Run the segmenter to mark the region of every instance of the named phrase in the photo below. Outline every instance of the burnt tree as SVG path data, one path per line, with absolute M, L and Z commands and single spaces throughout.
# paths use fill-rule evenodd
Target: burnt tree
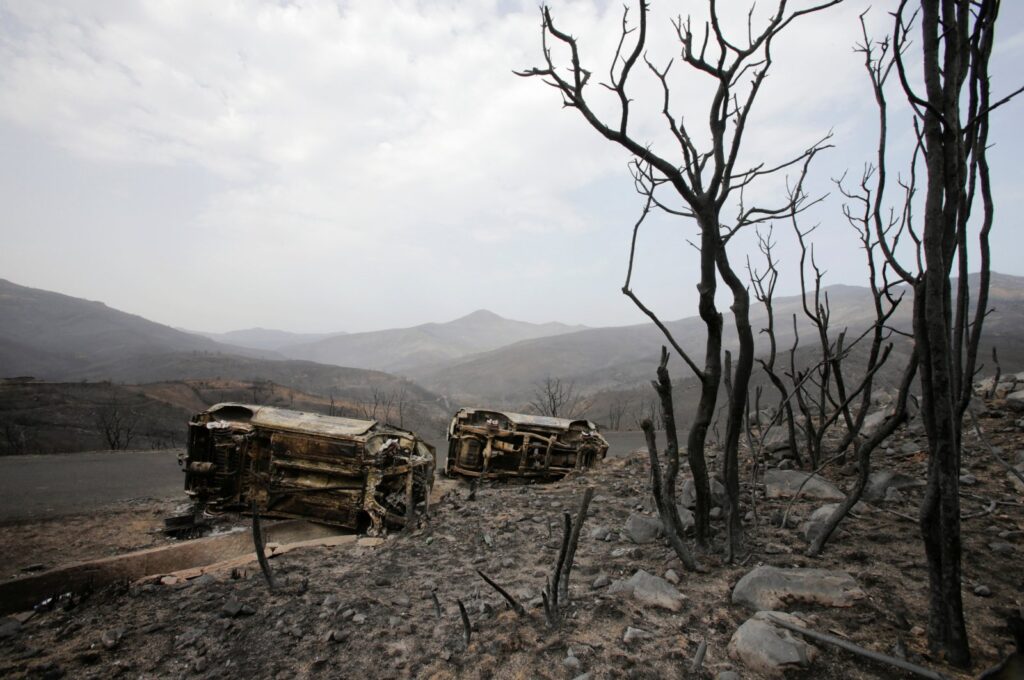
M 990 113 L 1022 91 L 993 101 L 990 90 L 989 65 L 1000 2 L 996 0 L 921 0 L 920 9 L 910 12 L 908 0 L 901 0 L 893 15 L 892 54 L 903 93 L 912 110 L 920 155 L 911 162 L 911 177 L 920 156 L 924 158 L 925 184 L 920 224 L 910 231 L 918 254 L 912 266 L 901 264 L 897 247 L 876 224 L 879 241 L 889 266 L 913 289 L 913 335 L 922 395 L 920 409 L 929 448 L 928 480 L 919 519 L 929 570 L 929 645 L 955 665 L 967 667 L 971 660 L 961 592 L 962 568 L 959 486 L 963 418 L 971 399 L 979 342 L 987 309 L 990 265 L 989 238 L 994 209 L 987 155 Z M 911 80 L 909 56 L 920 51 L 921 92 Z M 971 240 L 980 255 L 976 283 L 969 280 L 969 246 Z M 882 131 L 880 150 L 885 151 L 885 100 L 878 98 Z M 921 40 L 911 42 L 910 31 L 917 22 Z M 981 216 L 971 215 L 980 198 Z
M 622 290 L 664 333 L 669 343 L 701 383 L 701 393 L 686 443 L 687 460 L 694 478 L 697 499 L 696 532 L 698 544 L 708 544 L 711 496 L 704 450 L 723 378 L 722 353 L 723 317 L 715 302 L 719 281 L 727 286 L 732 297 L 731 310 L 739 344 L 727 402 L 723 460 L 726 495 L 727 557 L 732 558 L 741 543 L 741 515 L 739 507 L 738 449 L 754 355 L 754 341 L 749 319 L 750 298 L 745 282 L 735 271 L 727 250 L 729 240 L 745 227 L 792 214 L 806 206 L 785 199 L 773 207 L 744 205 L 743 192 L 764 177 L 796 168 L 803 174 L 814 155 L 826 146 L 823 140 L 782 163 L 737 167 L 750 114 L 771 67 L 773 42 L 795 19 L 839 3 L 832 0 L 797 10 L 789 9 L 785 0 L 779 2 L 761 30 L 754 29 L 753 9 L 741 37 L 727 36 L 715 1 L 709 2 L 710 18 L 695 36 L 690 19 L 673 21 L 682 61 L 693 77 L 709 79 L 713 93 L 706 111 L 707 128 L 699 129 L 673 111 L 670 80 L 672 61 L 660 68 L 646 58 L 649 3 L 640 0 L 637 24 L 631 26 L 628 6 L 624 10 L 620 38 L 603 86 L 616 113 L 605 117 L 593 105 L 590 86 L 593 71 L 584 66 L 576 38 L 556 26 L 549 7 L 541 8 L 543 65 L 520 72 L 522 76 L 539 78 L 559 92 L 564 106 L 576 110 L 595 131 L 632 154 L 631 168 L 636 186 L 647 202 L 634 230 L 628 274 Z M 699 314 L 705 325 L 706 339 L 702 366 L 689 356 L 658 317 L 630 288 L 637 231 L 652 207 L 695 222 L 699 233 Z M 659 82 L 662 96 L 657 105 L 673 140 L 672 153 L 661 153 L 629 129 L 632 101 L 626 88 L 638 63 Z M 735 215 L 725 220 L 726 205 L 738 207 Z

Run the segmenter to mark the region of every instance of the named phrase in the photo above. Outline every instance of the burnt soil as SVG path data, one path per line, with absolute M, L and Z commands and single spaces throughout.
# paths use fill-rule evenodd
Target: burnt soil
M 271 593 L 256 566 L 170 585 L 138 583 L 65 599 L 32 615 L 12 634 L 0 634 L 0 677 L 421 678 L 572 678 L 588 672 L 591 678 L 713 677 L 731 667 L 743 677 L 755 677 L 727 656 L 730 636 L 753 612 L 730 602 L 730 590 L 742 575 L 759 564 L 844 569 L 856 578 L 868 596 L 846 610 L 797 606 L 814 628 L 888 654 L 900 654 L 954 677 L 971 677 L 995 663 L 1011 648 L 1002 618 L 1024 600 L 1024 571 L 1021 567 L 1024 506 L 1002 468 L 972 434 L 965 434 L 964 471 L 978 480 L 963 488 L 964 598 L 974 662 L 970 674 L 956 671 L 928 652 L 925 639 L 927 571 L 916 516 L 922 489 L 904 489 L 903 498 L 879 503 L 846 520 L 819 558 L 807 558 L 799 523 L 823 502 L 798 500 L 786 529 L 777 525 L 788 501 L 757 498 L 757 518 L 745 521 L 747 554 L 737 566 L 721 564 L 722 521 L 713 521 L 715 547 L 700 556 L 708 573 L 687 574 L 663 541 L 637 546 L 620 534 L 631 512 L 652 514 L 648 488 L 649 465 L 644 453 L 606 461 L 598 469 L 548 485 L 483 485 L 471 500 L 469 486 L 457 482 L 418 531 L 390 536 L 378 546 L 356 544 L 292 551 L 270 561 L 280 587 Z M 587 485 L 597 488 L 572 570 L 571 604 L 558 628 L 546 625 L 538 597 L 559 553 L 562 512 L 574 513 Z M 679 613 L 647 607 L 593 584 L 598 577 L 628 578 L 639 568 L 658 575 L 675 569 L 687 602 Z M 5 545 L 5 578 L 27 561 L 48 562 L 44 536 L 55 531 L 88 539 L 90 528 L 121 526 L 130 537 L 149 536 L 146 530 L 131 530 L 128 514 L 37 526 L 34 535 L 15 536 L 23 548 Z M 820 656 L 801 677 L 830 679 L 905 677 L 893 670 L 819 643 Z M 874 466 L 924 477 L 923 434 L 903 430 L 875 456 Z M 1013 415 L 989 409 L 980 420 L 990 439 L 1012 464 L 1024 440 Z M 519 618 L 476 573 L 480 568 L 527 605 L 527 617 Z M 690 661 L 705 638 L 708 651 L 700 674 L 689 673 Z M 100 532 L 97 539 L 108 544 L 103 553 L 137 545 Z M 825 472 L 842 489 L 853 483 L 851 468 Z M 467 646 L 457 602 L 463 600 L 473 630 Z M 627 645 L 622 639 L 628 626 L 652 635 Z M 610 528 L 615 540 L 601 542 L 589 536 L 594 527 Z M 139 507 L 143 525 L 161 508 Z M 749 484 L 744 485 L 744 511 L 749 510 Z M 989 596 L 974 595 L 976 586 L 988 588 Z M 439 618 L 431 592 L 441 605 Z

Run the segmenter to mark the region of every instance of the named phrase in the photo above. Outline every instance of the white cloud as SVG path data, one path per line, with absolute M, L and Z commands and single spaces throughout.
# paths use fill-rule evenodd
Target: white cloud
M 557 94 L 536 80 L 515 78 L 511 70 L 540 62 L 539 18 L 534 2 L 438 2 L 405 0 L 261 2 L 257 0 L 101 2 L 0 0 L 0 124 L 32 132 L 73 156 L 101 166 L 170 167 L 211 176 L 214 189 L 195 207 L 189 233 L 200 229 L 209 243 L 233 256 L 210 267 L 217 255 L 181 246 L 183 265 L 196 272 L 194 287 L 230 287 L 235 278 L 256 289 L 292 279 L 353 290 L 395 258 L 433 261 L 437 280 L 415 282 L 415 297 L 445 297 L 452 269 L 481 277 L 477 293 L 495 298 L 534 295 L 547 316 L 560 316 L 544 288 L 572 284 L 557 264 L 576 239 L 608 231 L 610 217 L 591 214 L 589 192 L 613 175 L 628 185 L 624 154 L 599 138 L 570 110 L 561 110 Z M 800 150 L 829 129 L 854 131 L 873 110 L 865 101 L 858 59 L 851 52 L 862 2 L 801 20 L 779 41 L 775 69 L 759 102 L 745 157 L 776 159 Z M 580 37 L 586 59 L 602 79 L 619 32 L 620 3 L 555 2 L 558 24 Z M 657 82 L 639 68 L 634 89 L 637 135 L 656 144 L 666 143 Z M 664 5 L 656 2 L 651 22 L 651 60 L 662 65 L 678 51 Z M 673 69 L 680 109 L 699 128 L 704 89 L 678 62 Z M 225 325 L 301 323 L 298 310 L 239 307 Z M 501 277 L 488 276 L 496 265 L 473 260 L 480 248 L 531 275 L 538 291 L 512 290 Z M 402 292 L 396 285 L 390 305 L 413 320 L 438 316 L 422 299 L 402 311 Z M 254 264 L 269 259 L 298 271 L 245 277 Z M 728 24 L 743 25 L 747 9 L 728 3 Z M 616 261 L 622 254 L 622 240 L 607 244 L 604 259 Z M 352 323 L 373 325 L 377 319 L 368 313 Z M 179 323 L 218 323 L 210 318 Z

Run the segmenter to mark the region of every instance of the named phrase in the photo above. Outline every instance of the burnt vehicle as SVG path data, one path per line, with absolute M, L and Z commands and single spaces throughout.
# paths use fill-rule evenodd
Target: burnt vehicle
M 374 421 L 344 418 L 256 405 L 220 403 L 194 416 L 189 424 L 187 452 L 179 460 L 185 471 L 185 492 L 195 501 L 193 517 L 201 517 L 203 513 L 253 509 L 266 516 L 299 518 L 380 535 L 387 526 L 403 527 L 421 502 L 426 507 L 433 482 L 435 463 L 435 449 L 411 432 Z
M 490 410 L 463 408 L 454 415 L 448 430 L 449 445 L 446 474 L 477 478 L 524 478 L 559 479 L 574 470 L 588 469 L 606 456 L 608 444 L 594 423 L 580 419 L 575 420 Z

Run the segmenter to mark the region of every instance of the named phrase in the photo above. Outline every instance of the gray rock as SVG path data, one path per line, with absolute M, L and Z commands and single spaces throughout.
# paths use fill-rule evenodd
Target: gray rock
M 878 411 L 867 416 L 865 418 L 862 425 L 862 434 L 868 436 L 874 433 L 883 423 L 890 414 L 891 410 L 887 409 L 886 410 Z
M 577 657 L 571 655 L 567 655 L 563 661 L 563 666 L 570 670 L 578 670 L 581 666 L 580 662 Z
M 610 577 L 606 574 L 602 573 L 597 576 L 592 583 L 592 588 L 595 589 L 606 587 L 611 583 Z
M 906 495 L 900 490 L 894 487 L 890 487 L 886 490 L 884 500 L 888 502 L 901 502 L 906 500 Z
M 723 514 L 722 507 L 713 507 L 709 512 L 709 518 L 715 520 L 720 519 Z
M 1001 541 L 988 543 L 988 546 L 991 552 L 997 555 L 1012 555 L 1014 551 L 1013 545 L 1007 542 Z
M 680 578 L 678 574 L 672 569 L 668 569 L 664 575 L 664 579 L 668 582 L 673 585 L 678 585 L 680 582 Z
M 823 530 L 828 519 L 839 506 L 839 504 L 827 504 L 820 507 L 813 512 L 810 517 L 801 527 L 801 532 L 808 543 L 812 543 Z
M 729 642 L 728 651 L 731 657 L 741 662 L 752 671 L 772 677 L 782 677 L 791 670 L 801 670 L 809 667 L 817 654 L 817 649 L 789 631 L 772 623 L 772 617 L 777 617 L 793 624 L 803 626 L 803 622 L 796 617 L 782 612 L 770 611 L 763 611 L 757 613 L 741 625 Z
M 627 627 L 623 637 L 623 642 L 629 645 L 641 640 L 646 639 L 651 637 L 651 634 L 646 631 L 632 627 Z
M 646 544 L 655 541 L 663 532 L 663 528 L 660 519 L 634 513 L 629 516 L 625 525 L 624 534 L 633 542 L 639 544 Z
M 834 607 L 849 607 L 865 597 L 865 593 L 848 572 L 808 568 L 780 568 L 768 566 L 760 566 L 747 573 L 736 585 L 732 593 L 732 603 L 747 605 L 758 610 L 779 609 L 791 604 L 815 604 Z
M 22 625 L 18 620 L 10 617 L 5 617 L 0 620 L 0 640 L 2 640 L 14 637 L 21 629 Z
M 1006 395 L 1005 400 L 1006 406 L 1011 409 L 1017 411 L 1024 411 L 1024 390 L 1019 390 Z
M 686 508 L 694 509 L 696 506 L 696 490 L 694 481 L 691 479 L 686 479 L 683 484 L 679 496 L 679 504 Z M 710 486 L 713 506 L 718 506 L 723 504 L 725 497 L 725 487 L 717 480 L 711 477 Z
M 977 585 L 973 590 L 974 594 L 979 597 L 992 597 L 992 592 L 990 588 L 984 585 Z
M 676 612 L 682 609 L 685 598 L 675 587 L 666 580 L 639 569 L 633 576 L 626 580 L 620 580 L 613 583 L 609 589 L 609 593 L 627 595 L 631 596 L 638 602 L 646 606 L 659 607 Z
M 892 487 L 899 490 L 924 485 L 923 481 L 905 474 L 887 470 L 878 470 L 871 473 L 863 494 L 865 500 L 880 500 L 886 497 L 887 490 Z
M 688 508 L 680 504 L 677 509 L 681 524 L 681 529 L 684 531 L 691 529 L 695 526 L 695 517 L 693 512 Z
M 794 496 L 800 487 L 807 479 L 800 494 L 802 498 L 826 500 L 840 500 L 846 497 L 832 484 L 820 476 L 813 476 L 809 473 L 796 470 L 776 470 L 767 470 L 764 479 L 767 498 L 786 498 Z
M 977 479 L 974 475 L 970 474 L 961 474 L 959 480 L 960 484 L 966 486 L 971 486 L 977 484 Z
M 603 541 L 607 539 L 610 533 L 610 531 L 607 527 L 603 526 L 594 526 L 590 531 L 589 536 L 593 539 L 599 541 Z
M 111 650 L 115 649 L 123 638 L 126 631 L 125 628 L 119 627 L 120 628 L 109 629 L 103 632 L 100 639 L 101 643 L 106 649 Z
M 734 671 L 722 671 L 716 676 L 716 680 L 741 680 L 741 676 Z
M 248 616 L 254 614 L 255 610 L 251 606 L 241 603 L 237 599 L 232 597 L 227 600 L 222 607 L 220 613 L 222 617 L 229 618 L 233 618 L 241 616 Z

